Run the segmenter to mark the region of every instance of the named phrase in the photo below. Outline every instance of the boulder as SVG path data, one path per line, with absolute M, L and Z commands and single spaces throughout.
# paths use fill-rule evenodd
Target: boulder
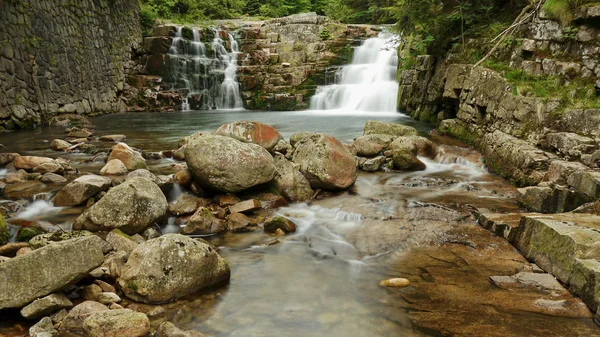
M 299 171 L 307 178 L 312 188 L 319 188 L 335 190 L 345 189 L 353 185 L 356 180 L 357 171 L 355 158 L 343 144 L 333 137 L 325 134 L 315 134 L 304 139 L 297 144 L 293 156 L 293 162 L 299 165 Z
M 133 251 L 121 272 L 121 276 L 118 280 L 119 285 L 127 297 L 138 302 L 151 303 L 162 303 L 172 301 L 211 285 L 228 280 L 230 276 L 230 269 L 226 262 L 210 245 L 179 234 L 167 234 L 158 238 L 147 241 L 141 244 Z
M 0 153 L 0 166 L 3 166 L 8 164 L 12 162 L 17 157 L 21 155 L 17 153 Z
M 27 180 L 28 173 L 25 170 L 21 169 L 16 172 L 7 173 L 4 179 L 7 184 L 13 184 L 23 182 Z
M 52 150 L 57 151 L 63 151 L 69 149 L 72 145 L 72 144 L 66 141 L 59 139 L 55 139 L 51 142 L 50 146 Z
M 39 322 L 32 326 L 29 330 L 29 337 L 50 337 L 58 335 L 58 331 L 54 327 L 51 317 L 43 317 Z
M 94 235 L 55 243 L 11 259 L 0 265 L 0 309 L 21 307 L 40 297 L 45 296 L 76 282 L 85 276 L 93 269 L 101 265 L 104 260 L 104 249 L 106 242 Z
M 126 136 L 121 134 L 116 134 L 112 135 L 108 135 L 100 136 L 99 140 L 104 141 L 123 142 L 126 138 Z
M 169 204 L 169 212 L 174 215 L 178 216 L 182 215 L 191 214 L 195 212 L 200 206 L 206 206 L 207 204 L 206 199 L 199 198 L 189 194 L 182 194 L 177 200 Z
M 248 143 L 253 143 L 259 145 L 268 151 L 272 151 L 279 141 L 283 139 L 279 132 L 270 125 L 254 121 L 238 121 L 223 125 L 216 129 L 212 134 L 231 137 L 240 141 Z
M 92 301 L 84 301 L 73 308 L 63 320 L 58 328 L 61 336 L 81 336 L 85 334 L 83 323 L 85 319 L 94 313 L 98 312 L 109 311 L 108 307 L 98 302 Z
M 42 182 L 52 184 L 58 184 L 67 182 L 67 179 L 60 175 L 53 173 L 45 173 L 40 180 Z
M 121 160 L 117 159 L 113 159 L 108 161 L 106 165 L 101 169 L 100 174 L 104 176 L 109 175 L 123 175 L 127 174 L 128 170 L 127 168 Z
M 18 156 L 14 158 L 13 163 L 17 170 L 22 169 L 27 170 L 25 171 L 30 171 L 37 167 L 43 163 L 54 162 L 54 160 L 50 158 L 46 157 L 30 156 Z
M 190 186 L 193 180 L 191 173 L 188 169 L 184 169 L 175 173 L 173 177 L 176 183 L 182 186 L 186 187 Z
M 232 232 L 245 232 L 254 231 L 259 229 L 257 222 L 253 219 L 241 213 L 233 213 L 228 217 L 227 222 L 227 229 Z
M 405 136 L 418 135 L 417 130 L 413 127 L 400 124 L 379 122 L 379 121 L 370 120 L 365 124 L 364 131 L 364 135 L 378 134 L 382 134 L 389 135 L 397 137 L 401 136 Z
M 309 182 L 299 170 L 295 168 L 293 164 L 285 158 L 285 156 L 276 153 L 274 156 L 276 173 L 274 179 L 275 188 L 286 198 L 292 201 L 299 202 L 306 201 L 310 199 L 314 193 Z
M 37 166 L 33 169 L 33 172 L 38 172 L 42 174 L 47 173 L 60 173 L 64 171 L 64 169 L 62 165 L 56 161 L 52 160 L 54 161 L 44 162 Z
M 123 336 L 132 337 L 147 336 L 150 331 L 150 322 L 148 318 L 145 314 L 128 309 L 118 309 L 114 310 L 92 312 L 83 322 L 83 329 L 85 336 L 94 337 L 114 337 Z
M 87 201 L 91 197 L 102 191 L 107 191 L 111 184 L 111 178 L 102 177 L 97 175 L 85 175 L 76 179 L 62 188 L 54 197 L 52 201 L 55 206 L 73 206 L 80 205 Z
M 424 137 L 418 136 L 405 136 L 396 138 L 389 146 L 388 149 L 393 151 L 394 150 L 402 149 L 407 150 L 411 152 L 416 155 L 432 158 L 435 156 L 437 151 L 435 145 L 428 139 Z
M 183 233 L 188 234 L 204 235 L 215 234 L 223 232 L 227 230 L 227 229 L 223 221 L 215 217 L 209 209 L 205 207 L 201 207 L 189 218 L 183 230 Z
M 269 152 L 259 145 L 248 143 L 244 143 L 232 138 L 218 135 L 206 135 L 191 138 L 187 144 L 185 152 L 187 165 L 197 182 L 204 186 L 224 192 L 238 192 L 260 184 L 266 183 L 273 179 L 275 172 L 274 161 Z
M 557 185 L 553 187 L 545 186 L 532 186 L 518 189 L 519 197 L 519 202 L 529 210 L 534 212 L 547 213 L 559 213 L 572 211 L 590 201 L 589 197 L 575 190 Z
M 108 161 L 110 161 L 113 159 L 119 159 L 125 166 L 128 170 L 132 171 L 140 168 L 145 169 L 147 168 L 145 160 L 140 153 L 134 150 L 125 143 L 120 142 L 113 147 L 109 156 Z
M 585 194 L 591 198 L 596 199 L 600 198 L 600 171 L 577 171 L 570 174 L 567 180 L 569 185 L 580 191 Z
M 303 131 L 304 132 L 297 132 L 291 135 L 290 138 L 290 145 L 293 147 L 295 147 L 297 143 L 306 138 L 315 134 L 316 133 Z
M 93 134 L 94 133 L 90 130 L 85 128 L 81 128 L 73 127 L 74 128 L 70 129 L 68 133 L 68 137 L 79 138 L 87 138 L 92 136 Z
M 382 168 L 386 161 L 386 157 L 384 156 L 377 156 L 379 157 L 370 158 L 364 161 L 360 166 L 362 170 L 369 172 L 374 172 L 378 171 Z
M 426 165 L 417 158 L 412 152 L 405 150 L 400 149 L 393 152 L 392 156 L 393 164 L 394 168 L 398 170 L 409 171 L 418 171 L 426 169 Z
M 61 309 L 71 308 L 74 304 L 62 293 L 55 293 L 44 297 L 37 299 L 30 304 L 24 307 L 20 312 L 23 317 L 27 319 L 34 319 L 51 314 Z
M 387 148 L 394 138 L 394 136 L 382 134 L 370 134 L 359 137 L 355 139 L 353 145 L 356 150 L 356 154 L 359 156 L 370 157 L 376 156 L 382 152 L 383 150 Z
M 155 223 L 160 223 L 166 215 L 168 206 L 167 200 L 158 186 L 148 178 L 136 177 L 127 180 L 123 183 L 109 190 L 104 197 L 88 209 L 75 220 L 73 227 L 75 229 L 84 229 L 92 231 L 109 231 L 116 228 L 127 234 L 131 235 L 142 231 L 147 227 Z

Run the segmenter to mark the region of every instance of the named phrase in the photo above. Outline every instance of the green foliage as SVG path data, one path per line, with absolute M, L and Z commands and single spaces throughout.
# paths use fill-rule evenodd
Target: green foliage
M 148 22 L 160 18 L 182 23 L 195 23 L 199 21 L 214 19 L 224 19 L 237 17 L 241 15 L 246 4 L 245 0 L 146 0 L 140 0 L 142 11 L 142 20 Z
M 576 8 L 587 3 L 591 3 L 597 0 L 549 0 L 543 5 L 543 10 L 548 13 L 551 17 L 560 21 L 563 26 L 568 26 L 573 19 L 573 13 Z
M 143 37 L 150 36 L 155 23 L 159 15 L 154 11 L 152 7 L 141 3 L 140 10 L 140 21 Z
M 329 31 L 325 28 L 324 29 L 320 31 L 319 36 L 321 40 L 329 40 L 331 37 L 331 35 Z

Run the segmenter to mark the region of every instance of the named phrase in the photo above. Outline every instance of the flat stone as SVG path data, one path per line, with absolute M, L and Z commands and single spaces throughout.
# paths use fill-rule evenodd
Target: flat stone
M 251 212 L 261 208 L 261 204 L 259 200 L 253 199 L 243 201 L 239 202 L 234 205 L 229 206 L 229 209 L 230 213 L 238 213 Z
M 99 139 L 102 141 L 106 141 L 123 142 L 125 139 L 126 141 L 126 136 L 121 134 L 115 134 L 113 135 L 105 135 L 100 137 Z
M 21 307 L 39 298 L 50 294 L 81 279 L 104 261 L 103 249 L 105 242 L 97 236 L 88 236 L 80 238 L 54 243 L 24 255 L 19 256 L 0 264 L 0 288 L 0 309 Z
M 520 272 L 511 276 L 490 276 L 490 281 L 495 285 L 503 289 L 509 289 L 517 287 L 528 288 L 532 288 L 547 292 L 556 291 L 565 293 L 568 291 L 551 275 L 546 273 Z
M 61 309 L 71 308 L 74 304 L 62 293 L 55 293 L 45 297 L 37 299 L 30 304 L 24 307 L 20 312 L 23 317 L 27 319 L 34 319 L 51 314 Z
M 72 145 L 72 144 L 66 141 L 59 139 L 55 139 L 51 142 L 50 146 L 52 150 L 57 151 L 63 151 L 69 149 Z

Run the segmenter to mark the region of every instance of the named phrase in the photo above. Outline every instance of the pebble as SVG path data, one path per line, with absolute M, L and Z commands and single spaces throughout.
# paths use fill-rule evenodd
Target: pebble
M 402 278 L 390 278 L 392 279 L 387 279 L 382 281 L 379 283 L 381 286 L 390 287 L 394 287 L 401 288 L 409 286 L 411 283 L 408 279 Z

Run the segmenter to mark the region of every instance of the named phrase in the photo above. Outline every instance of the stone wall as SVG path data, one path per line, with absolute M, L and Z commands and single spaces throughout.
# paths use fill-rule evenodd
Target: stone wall
M 531 210 L 545 213 L 566 212 L 599 197 L 595 192 L 600 186 L 600 175 L 597 171 L 600 164 L 600 104 L 600 29 L 597 24 L 600 11 L 588 6 L 585 13 L 578 11 L 573 25 L 565 28 L 542 13 L 523 29 L 517 44 L 510 50 L 504 52 L 506 65 L 534 76 L 553 76 L 565 82 L 565 89 L 570 81 L 587 84 L 586 99 L 581 99 L 570 93 L 573 102 L 564 104 L 563 97 L 536 97 L 533 93 L 514 86 L 498 71 L 454 62 L 452 53 L 445 59 L 437 59 L 429 55 L 418 56 L 416 67 L 400 72 L 399 105 L 415 118 L 439 124 L 439 131 L 455 136 L 477 147 L 486 157 L 486 166 L 496 173 L 523 187 L 521 202 Z
M 0 129 L 28 128 L 38 124 L 50 122 L 53 117 L 62 114 L 89 114 L 115 112 L 124 109 L 118 97 L 123 88 L 126 68 L 131 58 L 132 50 L 138 47 L 141 40 L 141 32 L 139 22 L 139 5 L 137 0 L 0 0 L 0 78 Z

